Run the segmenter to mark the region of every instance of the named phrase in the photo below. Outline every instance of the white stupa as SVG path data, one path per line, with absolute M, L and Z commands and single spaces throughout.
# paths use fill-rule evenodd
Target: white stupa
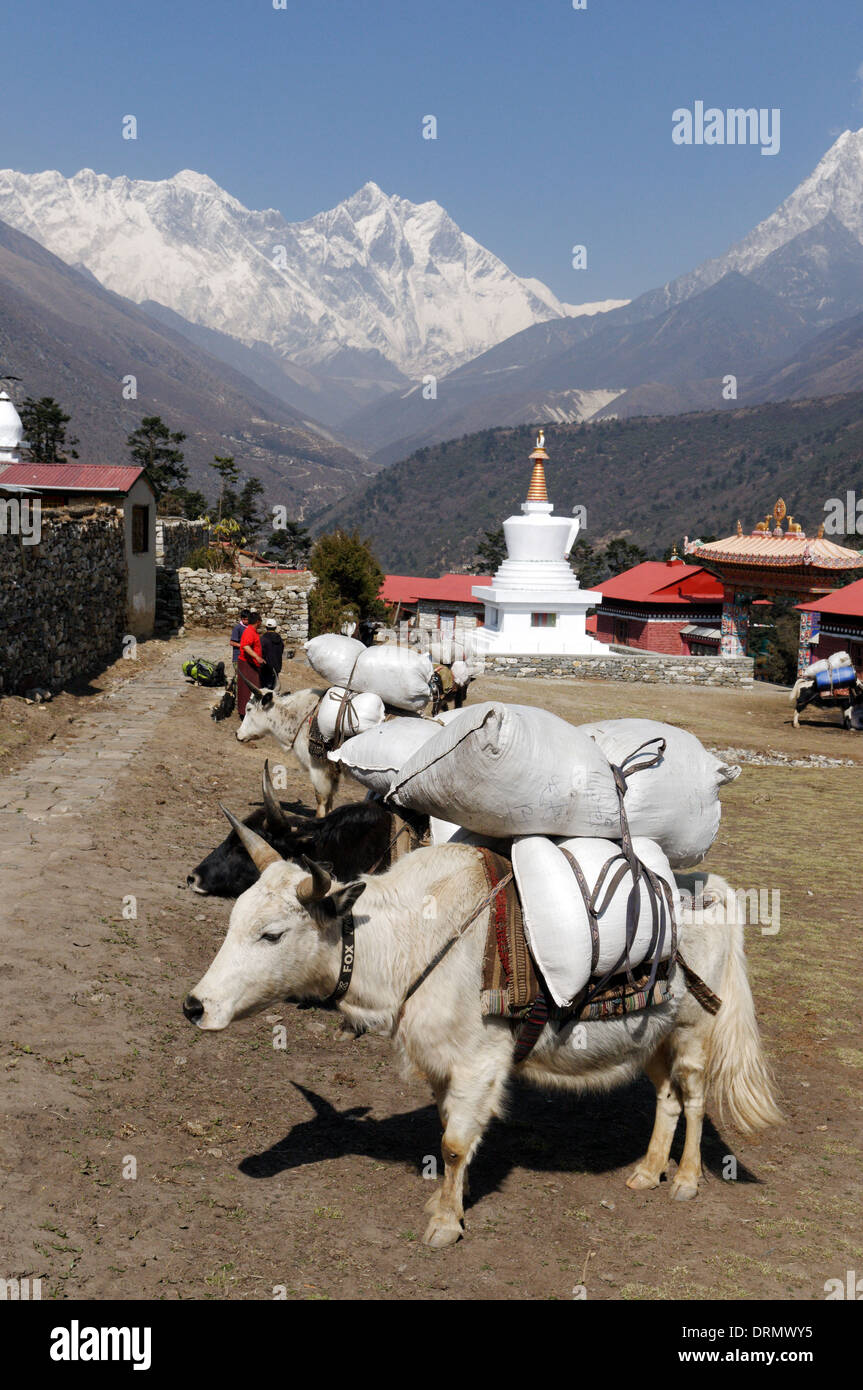
M 0 393 L 0 465 L 16 462 L 20 462 L 20 449 L 23 439 L 23 426 L 17 411 L 7 392 L 3 389 Z
M 543 431 L 531 456 L 533 471 L 526 500 L 521 507 L 521 515 L 510 516 L 503 525 L 508 557 L 495 573 L 491 587 L 477 586 L 472 589 L 473 596 L 485 604 L 484 624 L 475 631 L 478 655 L 514 654 L 537 655 L 607 653 L 608 648 L 585 632 L 586 611 L 602 602 L 602 593 L 582 589 L 567 559 L 580 529 L 580 518 L 555 516 L 547 495 L 544 465 L 548 458 Z

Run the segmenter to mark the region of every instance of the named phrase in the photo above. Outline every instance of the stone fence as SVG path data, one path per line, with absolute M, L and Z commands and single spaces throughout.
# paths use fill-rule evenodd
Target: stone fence
M 204 521 L 193 521 L 182 518 L 156 518 L 156 564 L 167 569 L 176 569 L 185 564 L 193 552 L 207 545 L 209 538 L 209 524 Z
M 754 662 L 752 658 L 724 658 L 716 656 L 681 656 L 610 648 L 608 653 L 573 656 L 549 655 L 509 655 L 487 656 L 484 660 L 484 674 L 524 678 L 538 676 L 560 679 L 593 679 L 633 682 L 714 686 L 751 686 L 754 679 Z
M 287 644 L 299 644 L 307 639 L 309 630 L 308 609 L 308 595 L 315 581 L 310 571 L 301 571 L 285 574 L 264 570 L 233 572 L 198 570 L 181 568 L 175 573 L 183 625 L 219 629 L 227 633 L 236 621 L 240 608 L 254 609 L 260 612 L 263 619 L 274 617 Z
M 79 505 L 41 508 L 41 538 L 37 544 L 24 544 L 19 534 L 0 533 L 0 694 L 20 693 L 37 684 L 56 690 L 71 679 L 89 674 L 117 656 L 125 633 L 128 583 L 123 511 L 109 505 Z

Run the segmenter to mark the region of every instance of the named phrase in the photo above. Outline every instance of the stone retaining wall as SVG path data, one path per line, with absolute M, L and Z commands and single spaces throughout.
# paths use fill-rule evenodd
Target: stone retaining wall
M 716 686 L 750 686 L 753 682 L 754 662 L 752 658 L 734 658 L 675 656 L 652 653 L 610 651 L 602 654 L 580 656 L 520 655 L 485 657 L 484 674 L 517 677 L 541 676 L 562 679 L 595 679 L 636 682 Z
M 118 655 L 126 625 L 128 582 L 123 511 L 109 505 L 83 505 L 41 509 L 41 538 L 38 544 L 26 546 L 18 535 L 0 533 L 0 694 L 20 693 L 37 684 L 57 691 L 70 679 L 89 674 Z
M 257 609 L 264 619 L 274 617 L 285 642 L 299 645 L 307 639 L 309 630 L 308 596 L 315 577 L 307 570 L 286 575 L 263 571 L 251 575 L 248 570 L 238 573 L 179 568 L 176 574 L 182 610 L 182 623 L 186 626 L 197 626 L 229 631 L 236 620 L 240 608 Z
M 204 521 L 193 521 L 182 518 L 156 518 L 156 565 L 169 569 L 176 569 L 185 564 L 193 552 L 207 545 L 209 538 L 209 524 Z

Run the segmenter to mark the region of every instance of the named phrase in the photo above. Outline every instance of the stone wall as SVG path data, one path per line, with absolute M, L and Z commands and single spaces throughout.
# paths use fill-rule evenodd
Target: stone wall
M 81 505 L 41 509 L 41 541 L 26 546 L 18 535 L 0 533 L 0 694 L 20 693 L 37 684 L 57 691 L 69 680 L 93 672 L 118 655 L 126 628 L 127 570 L 123 511 L 107 505 Z
M 167 569 L 176 569 L 185 564 L 193 552 L 208 544 L 209 536 L 209 524 L 203 521 L 193 521 L 182 518 L 156 518 L 156 564 Z
M 559 679 L 596 679 L 620 681 L 715 686 L 750 686 L 753 682 L 754 663 L 752 658 L 726 658 L 702 656 L 673 656 L 654 653 L 610 650 L 607 654 L 579 656 L 551 656 L 515 655 L 484 657 L 484 671 L 485 675 L 503 675 L 513 677 L 543 676 Z
M 228 633 L 236 620 L 240 608 L 257 609 L 264 619 L 274 617 L 286 644 L 299 644 L 307 639 L 309 630 L 308 609 L 308 594 L 315 581 L 310 571 L 300 571 L 289 574 L 277 574 L 267 571 L 233 573 L 181 568 L 176 573 L 182 608 L 182 622 L 186 627 L 195 626 L 218 629 Z

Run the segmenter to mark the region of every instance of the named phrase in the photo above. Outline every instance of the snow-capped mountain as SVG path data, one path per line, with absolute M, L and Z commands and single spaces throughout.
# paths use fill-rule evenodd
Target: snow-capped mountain
M 649 307 L 651 312 L 659 312 L 710 287 L 732 270 L 752 277 L 769 257 L 803 234 L 823 224 L 826 242 L 820 259 L 825 265 L 830 259 L 838 225 L 847 231 L 858 245 L 863 246 L 863 129 L 842 133 L 813 170 L 775 211 L 721 256 L 707 261 L 636 302 L 639 307 Z
M 336 207 L 300 223 L 289 223 L 277 210 L 250 211 L 207 176 L 187 169 L 164 181 L 148 182 L 81 171 L 69 179 L 54 171 L 31 174 L 0 171 L 0 217 L 76 267 L 88 270 L 102 285 L 138 303 L 154 301 L 195 324 L 238 338 L 247 345 L 263 342 L 299 364 L 342 372 L 357 354 L 379 356 L 409 378 L 445 372 L 534 323 L 596 307 L 563 305 L 540 281 L 518 279 L 501 260 L 460 229 L 437 202 L 414 203 L 385 193 L 372 181 Z

